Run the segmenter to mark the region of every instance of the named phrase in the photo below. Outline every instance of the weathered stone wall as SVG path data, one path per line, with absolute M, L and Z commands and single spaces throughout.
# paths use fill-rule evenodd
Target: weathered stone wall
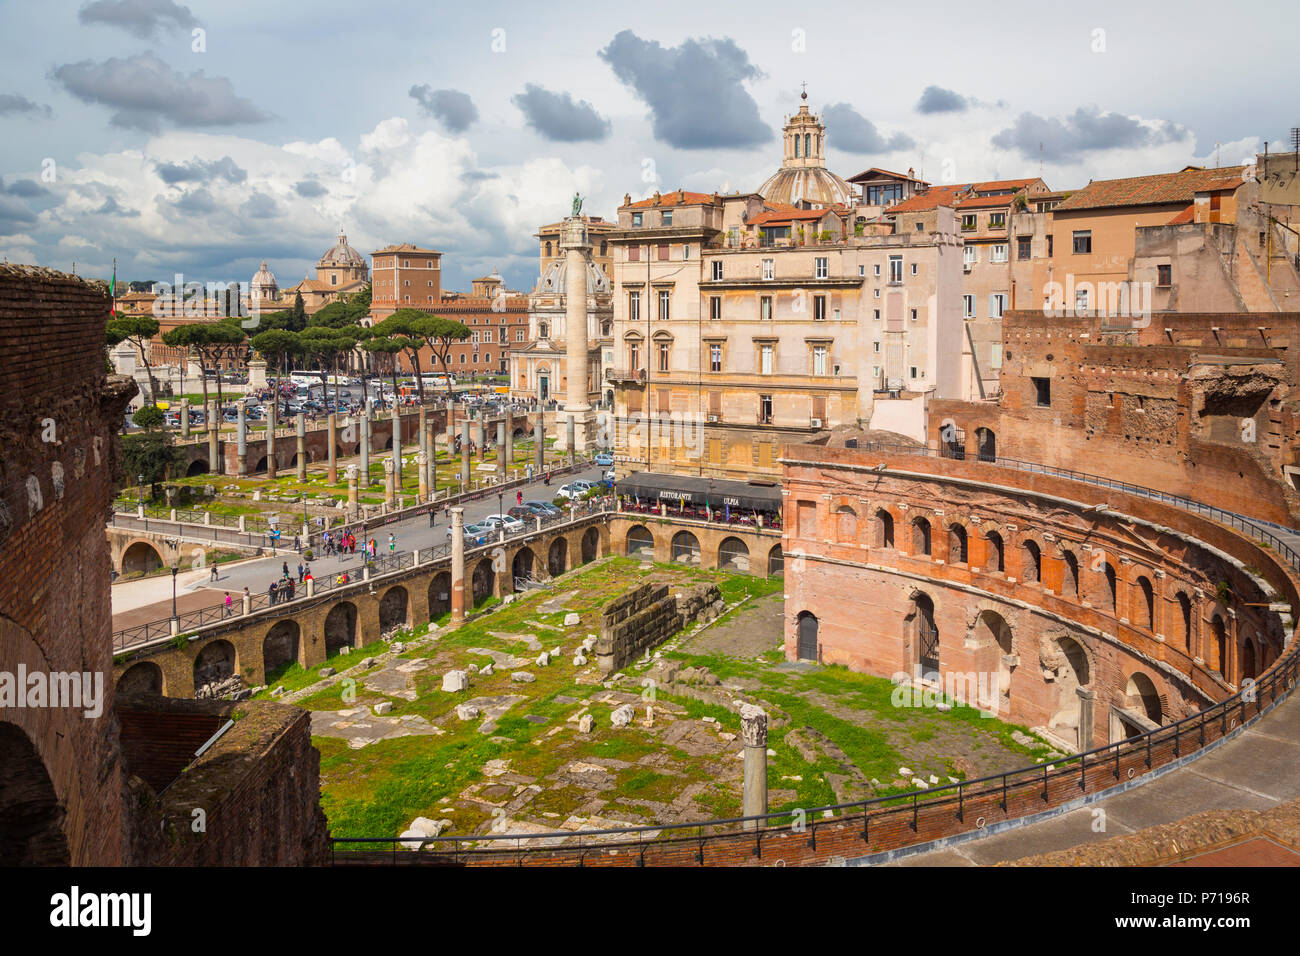
M 636 588 L 607 605 L 602 613 L 599 636 L 595 650 L 598 665 L 603 674 L 619 670 L 668 638 L 702 613 L 716 615 L 722 597 L 716 585 L 703 584 L 678 592 L 670 592 L 669 585 L 649 583 Z
M 98 717 L 86 717 L 82 709 L 50 706 L 0 709 L 0 728 L 35 754 L 20 773 L 51 783 L 61 819 L 49 829 L 56 842 L 61 831 L 65 859 L 75 865 L 115 865 L 123 862 L 121 770 L 117 747 L 117 725 L 111 707 L 111 616 L 108 542 L 104 534 L 116 453 L 115 435 L 135 386 L 123 379 L 107 379 L 104 336 L 109 304 L 104 288 L 76 277 L 33 267 L 0 264 L 0 541 L 0 671 L 14 675 L 22 665 L 30 673 L 87 673 L 101 676 L 107 701 Z M 5 812 L 14 805 L 0 792 L 0 837 L 14 835 L 15 818 Z M 20 772 L 11 761 L 1 769 L 12 786 Z
M 133 721 L 165 747 L 173 736 L 185 736 L 187 724 L 208 716 L 218 728 L 233 718 L 234 724 L 207 751 L 159 792 L 134 777 L 135 798 L 143 812 L 136 815 L 131 839 L 139 854 L 152 865 L 282 866 L 319 865 L 327 861 L 329 832 L 319 802 L 319 754 L 310 743 L 310 715 L 299 708 L 266 702 L 197 701 L 137 696 L 122 700 Z M 127 771 L 140 770 L 128 759 Z M 131 751 L 145 757 L 139 747 Z

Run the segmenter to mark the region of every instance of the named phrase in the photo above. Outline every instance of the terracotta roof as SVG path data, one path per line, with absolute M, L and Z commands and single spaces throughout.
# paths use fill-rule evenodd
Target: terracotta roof
M 972 184 L 972 191 L 977 193 L 998 190 L 1013 189 L 1018 191 L 1038 181 L 1038 177 L 1031 178 L 981 182 Z
M 716 202 L 719 197 L 715 194 L 708 194 L 679 190 L 661 194 L 657 200 L 653 197 L 631 203 L 623 208 L 653 207 L 685 205 L 710 205 Z
M 847 181 L 852 182 L 858 182 L 878 176 L 890 177 L 907 181 L 920 183 L 928 185 L 927 182 L 916 177 L 875 167 L 872 167 L 852 177 L 849 177 Z
M 1077 191 L 1056 207 L 1056 211 L 1146 205 L 1186 204 L 1193 202 L 1196 191 L 1231 189 L 1242 184 L 1243 166 L 1210 169 L 1187 169 L 1179 172 L 1112 180 L 1095 181 Z
M 749 220 L 747 225 L 764 225 L 768 224 L 798 221 L 817 221 L 829 215 L 835 214 L 835 210 L 828 208 L 804 210 L 797 207 L 780 204 L 777 208 L 765 210 Z
M 1168 224 L 1173 225 L 1186 224 L 1194 221 L 1195 206 L 1193 204 L 1188 206 L 1171 219 Z
M 398 252 L 404 252 L 424 254 L 442 255 L 436 250 L 421 247 L 408 243 L 389 245 L 372 253 L 371 255 L 377 255 Z
M 964 196 L 958 199 L 955 204 L 958 209 L 990 208 L 1010 206 L 1017 193 L 1008 195 L 986 196 Z
M 941 205 L 955 206 L 962 190 L 968 189 L 969 183 L 957 186 L 933 186 L 926 193 L 911 197 L 887 208 L 884 214 L 889 215 L 931 210 Z

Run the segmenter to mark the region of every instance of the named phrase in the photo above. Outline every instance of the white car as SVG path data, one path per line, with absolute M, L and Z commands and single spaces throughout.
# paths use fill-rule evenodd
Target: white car
M 580 498 L 594 487 L 592 482 L 584 480 L 577 480 L 561 487 L 558 492 L 558 496 L 572 500 L 576 500 Z
M 513 533 L 524 530 L 525 526 L 523 521 L 508 515 L 496 514 L 492 514 L 480 519 L 479 524 L 488 526 L 494 529 L 499 528 L 503 528 L 508 533 Z

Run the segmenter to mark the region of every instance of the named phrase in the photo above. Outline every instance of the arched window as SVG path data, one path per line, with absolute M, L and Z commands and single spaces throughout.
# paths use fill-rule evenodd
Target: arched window
M 931 556 L 931 527 L 929 521 L 923 517 L 919 516 L 912 521 L 912 554 Z
M 1061 589 L 1061 596 L 1078 598 L 1079 565 L 1077 557 L 1071 551 L 1063 551 L 1062 556 L 1064 565 Z
M 995 531 L 991 531 L 985 536 L 986 542 L 988 571 L 1005 572 L 1004 551 L 1004 545 L 1001 535 Z
M 1036 583 L 1041 581 L 1041 550 L 1036 542 L 1027 540 L 1022 543 L 1021 580 L 1026 583 Z
M 550 240 L 545 243 L 545 256 L 550 257 L 552 254 L 552 246 Z
M 990 429 L 982 427 L 976 429 L 977 455 L 979 461 L 992 462 L 996 460 L 996 434 Z
M 1208 657 L 1210 666 L 1217 670 L 1220 675 L 1226 678 L 1227 633 L 1225 625 L 1222 618 L 1216 615 L 1211 622 L 1211 639 Z
M 967 545 L 968 541 L 966 529 L 961 524 L 954 524 L 949 527 L 948 536 L 948 562 L 954 564 L 967 564 Z
M 1193 633 L 1192 626 L 1192 605 L 1189 596 L 1180 591 L 1177 596 L 1183 628 L 1183 639 L 1185 650 L 1192 652 Z
M 1155 627 L 1154 616 L 1154 593 L 1151 581 L 1146 576 L 1139 576 L 1136 583 L 1143 597 L 1139 608 L 1141 615 L 1137 622 L 1143 627 L 1153 631 Z
M 1117 611 L 1117 575 L 1115 569 L 1110 563 L 1106 563 L 1104 568 L 1105 586 L 1104 598 L 1106 602 L 1105 609 L 1113 612 Z
M 894 522 L 891 514 L 883 508 L 876 510 L 874 517 L 874 546 L 882 548 L 894 548 Z

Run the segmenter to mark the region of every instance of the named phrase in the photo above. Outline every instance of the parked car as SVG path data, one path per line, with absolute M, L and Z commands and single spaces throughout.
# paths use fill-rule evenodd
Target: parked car
M 604 481 L 611 484 L 616 481 L 616 473 L 615 469 L 611 467 L 604 473 Z
M 546 517 L 555 517 L 564 514 L 561 510 L 549 502 L 537 501 L 525 501 L 523 507 L 531 509 L 536 513 Z
M 526 523 L 530 522 L 543 513 L 526 506 L 522 505 L 508 509 L 508 515 Z
M 561 487 L 558 492 L 558 496 L 572 500 L 578 500 L 595 486 L 592 482 L 584 480 L 577 480 Z
M 500 514 L 491 514 L 481 519 L 479 523 L 490 526 L 494 528 L 503 527 L 507 533 L 514 533 L 524 530 L 525 526 L 524 522 L 518 518 Z
M 601 452 L 596 455 L 594 459 L 594 464 L 601 466 L 612 466 L 614 463 L 614 459 L 612 453 L 608 452 Z

